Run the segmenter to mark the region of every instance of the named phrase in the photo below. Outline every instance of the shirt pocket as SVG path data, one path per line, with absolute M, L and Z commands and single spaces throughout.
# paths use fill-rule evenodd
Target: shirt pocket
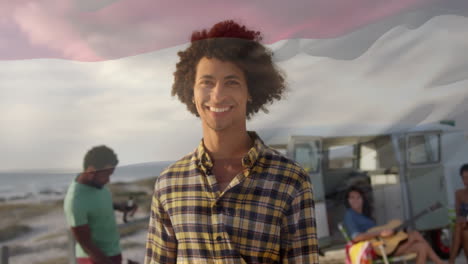
M 226 232 L 238 251 L 248 262 L 271 263 L 279 258 L 280 250 L 281 220 L 280 213 L 274 211 L 265 207 L 244 205 L 236 207 L 227 207 L 222 210 L 222 221 Z

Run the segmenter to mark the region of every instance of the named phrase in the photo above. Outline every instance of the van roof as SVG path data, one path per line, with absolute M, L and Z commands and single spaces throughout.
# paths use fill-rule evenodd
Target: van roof
M 282 145 L 287 144 L 291 136 L 308 136 L 322 138 L 358 137 L 372 137 L 388 135 L 393 135 L 405 133 L 414 133 L 428 131 L 455 132 L 460 132 L 463 131 L 453 126 L 435 123 L 428 124 L 408 125 L 393 125 L 389 126 L 367 125 L 330 126 L 316 127 L 278 127 L 258 130 L 258 132 L 267 145 Z

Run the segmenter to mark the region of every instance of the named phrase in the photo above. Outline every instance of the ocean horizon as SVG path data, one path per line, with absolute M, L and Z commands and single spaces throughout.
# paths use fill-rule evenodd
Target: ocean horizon
M 63 196 L 68 186 L 72 181 L 81 171 L 74 171 L 70 169 L 42 169 L 38 170 L 23 170 L 0 172 L 0 201 L 14 200 L 40 197 L 47 198 L 59 197 Z M 174 161 L 159 161 L 157 162 L 151 162 L 136 164 L 117 166 L 115 171 L 110 180 L 111 183 L 122 182 L 129 182 L 158 176 L 164 169 L 170 165 Z

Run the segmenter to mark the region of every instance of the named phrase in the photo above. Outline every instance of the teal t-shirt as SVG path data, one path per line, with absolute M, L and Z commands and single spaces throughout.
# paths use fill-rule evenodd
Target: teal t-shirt
M 119 242 L 120 236 L 117 227 L 114 212 L 111 193 L 106 186 L 100 189 L 73 181 L 67 191 L 64 202 L 64 209 L 67 222 L 70 227 L 74 227 L 88 224 L 91 231 L 92 240 L 98 248 L 99 248 L 108 256 L 114 256 L 120 254 L 121 250 Z M 76 257 L 89 257 L 77 242 L 75 249 Z

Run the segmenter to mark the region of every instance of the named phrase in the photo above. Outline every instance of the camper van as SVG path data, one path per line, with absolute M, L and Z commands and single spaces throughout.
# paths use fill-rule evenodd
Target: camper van
M 450 228 L 454 215 L 454 194 L 456 189 L 464 187 L 458 171 L 462 163 L 468 163 L 468 143 L 466 133 L 455 128 L 454 124 L 430 124 L 407 127 L 394 127 L 381 129 L 373 127 L 346 128 L 322 130 L 311 128 L 282 128 L 260 132 L 266 144 L 285 154 L 303 167 L 310 174 L 316 203 L 317 230 L 320 244 L 323 248 L 343 240 L 337 226 L 343 219 L 345 210 L 343 200 L 346 189 L 352 185 L 359 185 L 366 191 L 374 209 L 374 217 L 378 224 L 384 224 L 393 219 L 407 220 L 409 227 L 423 232 L 438 253 L 445 258 L 449 255 Z M 432 211 L 427 209 L 438 203 L 443 205 Z

